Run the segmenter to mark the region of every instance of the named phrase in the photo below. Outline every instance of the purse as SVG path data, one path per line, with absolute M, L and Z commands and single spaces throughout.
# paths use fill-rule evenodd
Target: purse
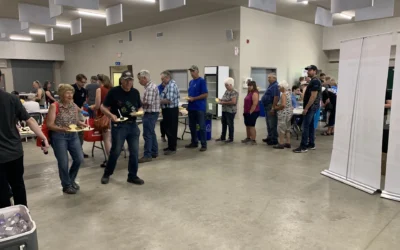
M 110 120 L 107 116 L 103 114 L 103 115 L 94 119 L 94 126 L 95 130 L 100 131 L 105 131 L 109 129 L 110 129 Z

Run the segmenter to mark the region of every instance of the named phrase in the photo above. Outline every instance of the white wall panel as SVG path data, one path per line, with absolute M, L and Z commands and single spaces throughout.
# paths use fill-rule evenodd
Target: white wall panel
M 58 5 L 68 6 L 76 8 L 88 9 L 97 10 L 99 9 L 99 0 L 54 0 L 54 3 Z
M 163 11 L 176 8 L 182 7 L 186 5 L 186 0 L 160 0 L 160 11 Z
M 353 10 L 362 8 L 371 7 L 373 4 L 373 0 L 331 0 L 331 12 L 334 13 L 339 13 L 343 11 L 349 10 Z
M 276 0 L 249 0 L 249 2 L 248 6 L 251 8 L 259 9 L 265 11 L 273 13 L 276 13 Z
M 11 59 L 34 60 L 46 60 L 63 61 L 65 60 L 64 49 L 64 45 L 52 44 L 37 43 L 23 42 L 12 41 L 8 42 L 4 41 L 0 41 L 0 59 Z
M 37 24 L 48 25 L 56 25 L 56 19 L 54 18 L 50 18 L 50 9 L 47 7 L 40 6 L 28 4 L 24 4 L 20 3 L 19 5 L 18 3 L 19 17 L 19 21 L 22 22 L 28 22 Z
M 119 5 L 113 6 L 111 7 L 106 9 L 106 25 L 108 26 L 120 23 L 124 22 L 123 21 L 123 5 L 121 4 L 117 4 Z
M 357 9 L 355 12 L 355 21 L 361 21 L 375 19 L 390 17 L 394 16 L 394 7 L 395 1 L 393 0 L 375 0 L 374 2 L 374 6 L 372 7 L 365 8 L 361 9 Z
M 48 28 L 50 29 L 46 29 L 45 32 L 45 41 L 48 42 L 55 40 L 54 39 L 54 29 L 52 28 Z
M 60 16 L 63 12 L 63 7 L 61 5 L 57 5 L 55 4 L 55 0 L 49 0 L 49 6 L 50 16 L 51 18 L 54 17 Z
M 333 25 L 333 17 L 331 12 L 323 8 L 319 7 L 317 7 L 315 18 L 315 24 L 320 25 L 327 27 L 332 27 Z
M 78 19 L 71 21 L 71 27 L 70 32 L 71 30 L 71 35 L 76 35 L 82 33 L 82 20 L 83 19 L 79 18 Z

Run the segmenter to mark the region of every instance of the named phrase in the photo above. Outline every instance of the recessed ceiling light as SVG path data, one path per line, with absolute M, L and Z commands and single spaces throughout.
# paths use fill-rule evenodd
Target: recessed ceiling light
M 56 23 L 57 28 L 58 27 L 65 28 L 71 28 L 70 24 L 66 23 Z
M 306 1 L 302 1 L 301 3 L 305 5 L 306 5 L 310 2 Z
M 30 29 L 29 32 L 30 34 L 35 35 L 44 35 L 47 33 L 45 31 L 41 30 L 34 30 Z
M 10 35 L 9 37 L 11 40 L 26 41 L 32 41 L 32 38 L 31 37 L 23 36 L 14 35 Z
M 350 20 L 354 17 L 353 16 L 343 13 L 339 13 L 339 16 L 343 18 L 345 18 Z
M 154 0 L 140 0 L 143 2 L 151 3 L 155 3 L 158 1 Z
M 106 18 L 106 14 L 98 13 L 83 11 L 78 11 L 79 14 L 89 16 L 101 18 Z

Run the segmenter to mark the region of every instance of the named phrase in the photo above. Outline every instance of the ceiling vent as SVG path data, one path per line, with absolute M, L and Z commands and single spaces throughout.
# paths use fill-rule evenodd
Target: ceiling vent
M 123 43 L 123 40 L 121 40 L 117 41 L 121 44 Z
M 158 32 L 156 35 L 157 38 L 163 37 L 163 32 Z

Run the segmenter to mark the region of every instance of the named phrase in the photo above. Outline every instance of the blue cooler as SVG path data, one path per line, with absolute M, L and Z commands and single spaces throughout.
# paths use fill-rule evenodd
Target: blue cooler
M 206 116 L 205 124 L 206 128 L 206 140 L 211 140 L 212 136 L 212 115 L 211 113 L 207 113 Z M 197 124 L 196 128 L 197 132 L 198 139 L 200 140 L 200 134 L 199 127 L 201 127 Z
M 264 107 L 264 103 L 263 105 L 262 101 L 259 101 L 260 114 L 258 115 L 261 117 L 265 117 L 266 115 L 266 113 Z

